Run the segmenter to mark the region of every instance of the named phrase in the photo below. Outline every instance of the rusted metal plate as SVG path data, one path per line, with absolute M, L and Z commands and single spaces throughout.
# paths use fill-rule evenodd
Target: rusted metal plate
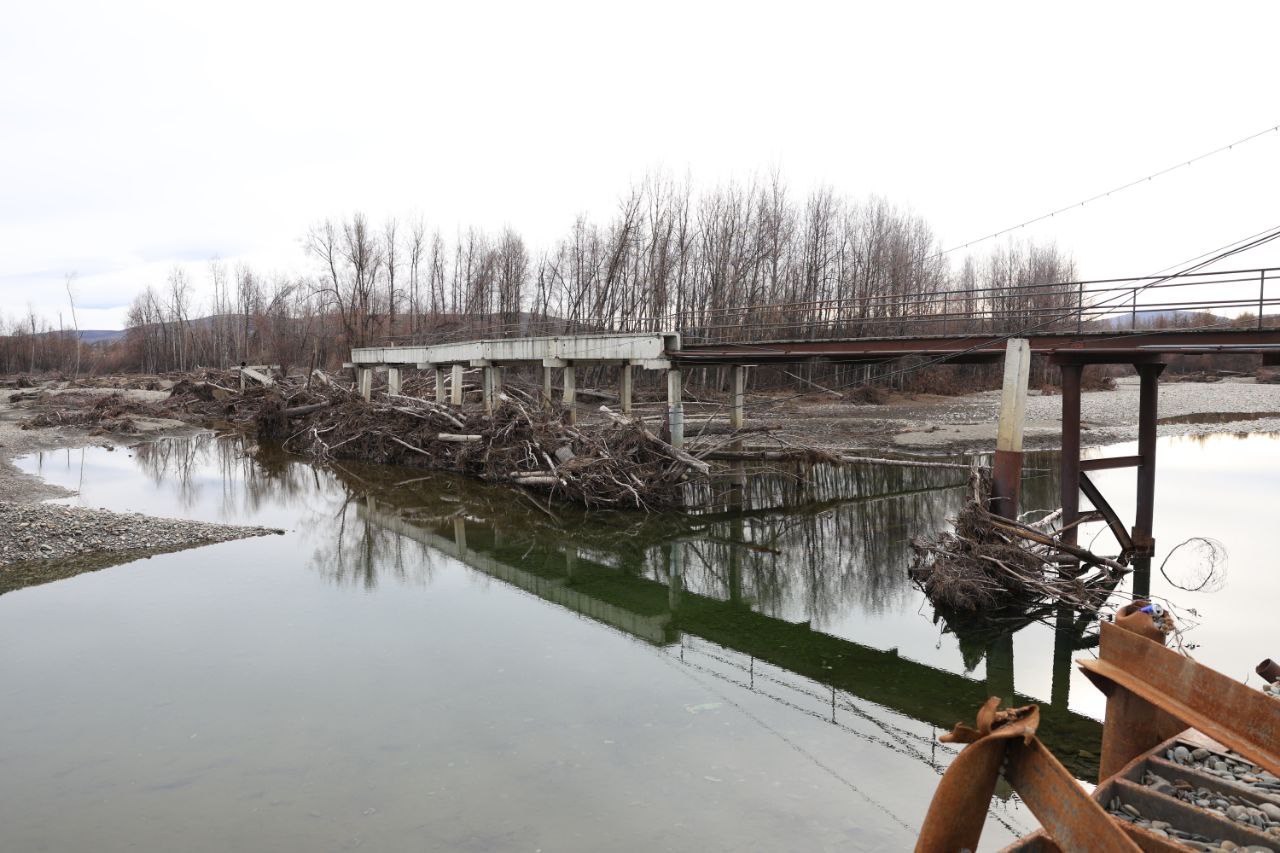
M 1101 626 L 1100 659 L 1080 661 L 1080 666 L 1087 676 L 1110 696 L 1108 704 L 1108 723 L 1112 719 L 1111 704 L 1121 698 L 1115 695 L 1116 686 L 1216 740 L 1269 771 L 1280 776 L 1280 703 L 1261 692 L 1116 625 L 1104 622 Z

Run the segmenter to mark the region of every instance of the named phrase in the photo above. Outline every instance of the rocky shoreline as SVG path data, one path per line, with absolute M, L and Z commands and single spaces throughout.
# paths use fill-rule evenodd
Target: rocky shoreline
M 60 563 L 104 555 L 145 556 L 200 545 L 258 536 L 281 534 L 281 529 L 235 526 L 176 519 L 159 518 L 136 513 L 124 513 L 43 503 L 0 502 L 0 528 L 7 533 L 0 541 L 0 573 L 7 573 L 14 566 L 31 562 Z

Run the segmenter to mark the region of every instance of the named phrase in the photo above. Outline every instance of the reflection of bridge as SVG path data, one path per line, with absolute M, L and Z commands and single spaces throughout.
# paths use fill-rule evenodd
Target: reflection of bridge
M 472 568 L 567 609 L 659 646 L 676 642 L 681 633 L 696 636 L 945 730 L 969 716 L 994 692 L 1013 705 L 1036 701 L 1013 692 L 1011 636 L 996 641 L 988 653 L 986 681 L 979 681 L 901 657 L 896 650 L 880 650 L 759 613 L 739 603 L 732 589 L 726 601 L 684 590 L 680 569 L 683 551 L 680 541 L 669 544 L 670 581 L 665 584 L 589 558 L 589 550 L 566 545 L 562 551 L 529 550 L 524 544 L 505 544 L 496 529 L 470 523 L 459 516 L 449 521 L 424 522 L 408 518 L 391 507 L 370 501 L 358 507 L 359 516 L 372 525 L 397 533 L 457 559 Z M 1101 734 L 1099 722 L 1068 710 L 1066 686 L 1071 675 L 1071 637 L 1060 633 L 1054 659 L 1052 701 L 1042 707 L 1041 736 L 1080 778 L 1095 778 Z

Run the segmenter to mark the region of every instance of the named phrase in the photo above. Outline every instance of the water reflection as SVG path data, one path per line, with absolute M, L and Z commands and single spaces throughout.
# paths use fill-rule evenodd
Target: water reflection
M 908 844 L 938 774 L 954 753 L 935 738 L 991 696 L 1043 705 L 1042 736 L 1080 779 L 1095 776 L 1102 700 L 1079 682 L 1071 662 L 1096 642 L 1092 621 L 1066 609 L 1043 608 L 996 625 L 935 613 L 906 579 L 909 538 L 943 526 L 962 498 L 963 471 L 894 468 L 737 469 L 709 490 L 707 509 L 694 515 L 589 513 L 457 478 L 358 465 L 320 468 L 205 437 L 116 451 L 58 452 L 23 460 L 22 467 L 83 492 L 70 502 L 163 515 L 287 527 L 290 535 L 201 549 L 0 599 L 0 647 L 24 650 L 0 659 L 0 722 L 41 748 L 0 747 L 7 779 L 42 779 L 65 753 L 63 772 L 83 777 L 85 758 L 122 731 L 143 744 L 152 733 L 137 730 L 137 695 L 162 708 L 176 697 L 184 707 L 217 709 L 205 725 L 232 718 L 244 697 L 257 698 L 230 746 L 199 755 L 210 767 L 232 755 L 255 774 L 274 773 L 253 751 L 270 751 L 313 713 L 340 743 L 431 736 L 433 754 L 479 765 L 469 783 L 486 792 L 432 812 L 437 826 L 486 828 L 501 797 L 528 798 L 530 789 L 588 794 L 563 776 L 544 784 L 547 766 L 563 767 L 564 755 L 591 756 L 599 769 L 624 766 L 640 787 L 622 802 L 673 789 L 664 816 L 702 799 L 698 789 L 672 782 L 675 767 L 695 782 L 721 773 L 691 770 L 688 755 L 772 757 L 771 773 L 826 780 L 821 808 L 788 801 L 758 830 L 785 849 L 790 818 L 804 813 L 804 827 L 837 826 L 865 850 Z M 1207 614 L 1205 661 L 1256 660 L 1276 586 L 1268 574 L 1246 569 L 1268 558 L 1259 538 L 1280 457 L 1280 442 L 1162 441 L 1156 536 L 1165 552 L 1187 534 L 1210 535 L 1230 545 L 1236 571 L 1223 594 L 1178 598 Z M 445 766 L 409 774 L 395 748 L 364 744 L 325 783 L 348 799 L 353 784 L 407 792 L 400 839 L 413 837 Z M 116 743 L 98 792 L 131 777 L 163 785 L 172 771 L 151 766 L 130 743 Z M 1030 454 L 1022 506 L 1046 509 L 1057 505 L 1056 458 Z M 42 788 L 0 781 L 5 821 L 48 827 L 26 791 Z M 993 805 L 991 841 L 1005 840 L 1032 825 L 1015 799 Z M 1124 516 L 1133 473 L 1099 472 L 1098 484 Z M 60 728 L 46 719 L 49 707 L 95 707 L 120 705 L 118 719 L 80 710 Z M 720 804 L 724 815 L 759 809 L 776 790 L 762 785 L 758 800 L 737 792 Z M 129 637 L 171 612 L 182 621 L 145 644 L 129 645 Z M 315 773 L 306 744 L 272 759 Z M 523 765 L 513 756 L 549 739 L 562 749 Z M 288 681 L 290 695 L 247 684 L 266 657 L 266 682 Z M 629 765 L 613 756 L 619 729 L 637 744 Z M 632 823 L 625 838 L 682 846 Z M 1225 508 L 1204 502 L 1217 486 L 1239 499 Z M 717 830 L 746 847 L 753 838 L 735 825 Z M 186 807 L 220 797 L 197 785 Z M 59 672 L 60 698 L 52 698 L 46 672 Z M 592 775 L 612 792 L 631 782 Z M 439 847 L 467 840 L 433 835 Z M 1108 535 L 1095 524 L 1081 540 Z M 737 716 L 703 724 L 728 708 Z
M 969 716 L 993 692 L 1011 702 L 1035 701 L 1014 691 L 1012 633 L 1035 618 L 996 631 L 956 629 L 968 672 L 986 661 L 986 678 L 977 679 L 902 657 L 889 635 L 880 646 L 856 642 L 825 630 L 845 617 L 898 611 L 917 595 L 906 577 L 907 541 L 916 531 L 942 526 L 964 496 L 955 470 L 825 465 L 808 471 L 753 472 L 742 489 L 740 509 L 717 507 L 695 516 L 585 513 L 565 506 L 548 511 L 501 490 L 449 477 L 414 478 L 414 483 L 396 484 L 404 473 L 346 465 L 333 473 L 352 492 L 361 532 L 339 534 L 351 544 L 317 558 L 316 569 L 337 580 L 376 584 L 379 570 L 404 564 L 405 541 L 416 543 L 418 564 L 430 567 L 432 554 L 453 557 L 479 572 L 653 644 L 697 650 L 750 675 L 758 664 L 797 675 L 810 694 L 831 695 L 834 705 L 874 716 L 867 701 L 941 729 Z M 1055 674 L 1058 685 L 1043 711 L 1047 739 L 1081 778 L 1094 777 L 1100 733 L 1097 721 L 1070 711 L 1068 700 L 1070 653 L 1087 646 L 1088 619 L 1065 618 Z

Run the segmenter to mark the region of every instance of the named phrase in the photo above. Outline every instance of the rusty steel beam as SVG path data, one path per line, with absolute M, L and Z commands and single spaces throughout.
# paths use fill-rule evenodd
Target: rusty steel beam
M 1122 828 L 1110 818 L 1102 806 L 1090 797 L 1070 773 L 1044 746 L 1038 739 L 1033 738 L 1029 743 L 1013 740 L 1008 741 L 1005 750 L 1006 763 L 1004 773 L 1007 780 L 1060 849 L 1071 851 L 1135 851 L 1141 848 L 1122 833 Z
M 1080 488 L 1106 522 L 1122 549 L 1122 560 L 1126 560 L 1133 555 L 1135 548 L 1134 542 L 1115 511 L 1086 473 L 1082 469 L 1079 474 L 1079 480 Z
M 1062 511 L 1062 541 L 1070 545 L 1076 544 L 1078 527 L 1076 523 L 1079 512 L 1080 448 L 1081 441 L 1080 417 L 1082 364 L 1061 364 L 1062 412 L 1060 467 L 1060 492 Z
M 1131 456 L 1107 457 L 1080 460 L 1080 470 L 1084 472 L 1129 467 L 1136 467 L 1142 463 L 1142 456 Z
M 1158 402 L 1158 380 L 1165 364 L 1136 364 L 1140 379 L 1139 426 L 1138 450 L 1142 460 L 1137 470 L 1137 493 L 1135 515 L 1132 537 L 1135 548 L 1135 555 L 1145 557 L 1154 556 L 1153 522 L 1154 514 Z
M 969 361 L 993 361 L 1003 356 L 1008 335 L 926 335 L 909 337 L 888 337 L 834 340 L 790 340 L 703 344 L 685 343 L 678 349 L 668 351 L 667 355 L 675 360 L 693 363 L 727 363 L 747 361 L 759 363 L 811 360 L 870 361 L 917 356 Z M 1191 347 L 1231 347 L 1235 353 L 1264 353 L 1271 358 L 1280 344 L 1280 328 L 1274 329 L 1157 330 L 1133 333 L 1095 332 L 1074 333 L 1060 332 L 1025 335 L 1034 354 L 1054 356 L 1056 360 L 1076 359 L 1093 363 L 1135 363 L 1159 358 L 1163 347 L 1170 353 Z

